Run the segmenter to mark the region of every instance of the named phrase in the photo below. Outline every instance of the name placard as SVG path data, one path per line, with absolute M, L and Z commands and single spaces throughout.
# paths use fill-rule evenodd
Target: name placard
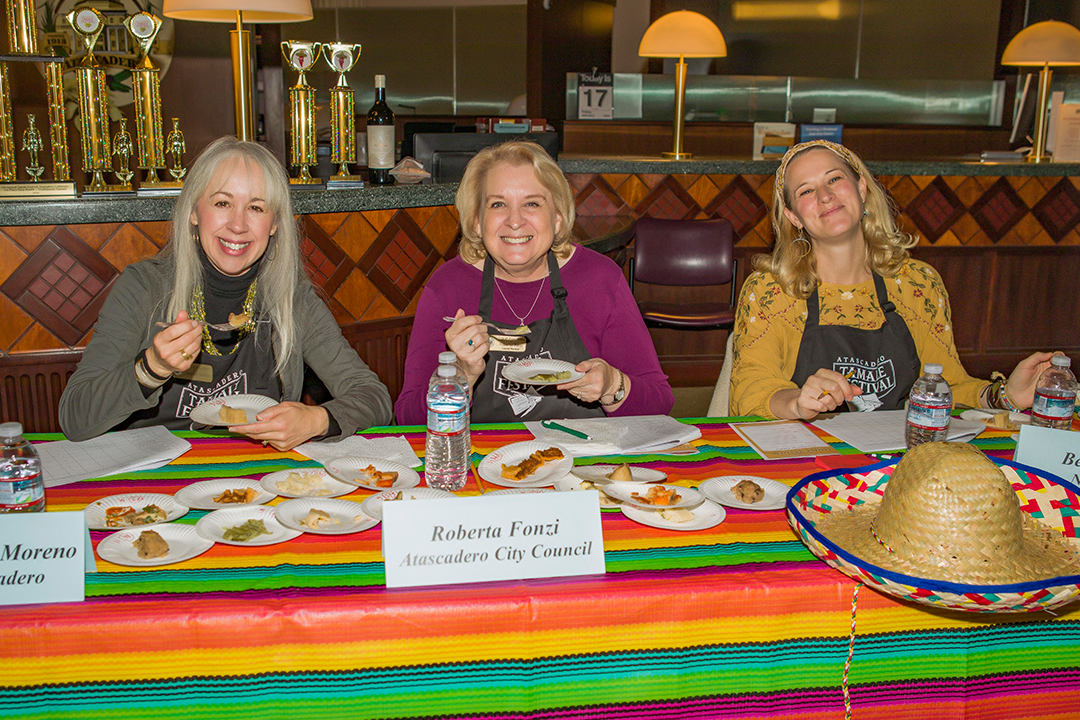
M 83 601 L 85 597 L 85 571 L 93 569 L 93 557 L 85 517 L 82 512 L 8 514 L 0 522 L 0 605 Z
M 1080 484 L 1080 432 L 1062 430 L 1021 424 L 1020 436 L 1014 455 L 1016 462 L 1034 467 L 1056 475 L 1075 484 Z
M 405 587 L 564 576 L 603 574 L 605 567 L 598 494 L 594 492 L 551 492 L 519 495 L 469 497 L 452 499 L 387 502 L 383 504 L 383 548 L 387 587 Z

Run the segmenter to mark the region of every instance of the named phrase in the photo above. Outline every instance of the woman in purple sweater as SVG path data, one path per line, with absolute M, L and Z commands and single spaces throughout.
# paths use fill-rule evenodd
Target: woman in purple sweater
M 538 144 L 525 141 L 512 141 L 482 150 L 468 165 L 455 200 L 463 232 L 458 255 L 433 272 L 419 301 L 405 365 L 404 385 L 395 405 L 396 420 L 404 425 L 425 423 L 427 382 L 436 368 L 439 352 L 454 350 L 473 390 L 472 422 L 491 422 L 626 415 L 667 414 L 673 406 L 673 393 L 620 268 L 605 256 L 573 244 L 572 234 L 575 212 L 572 191 L 559 167 Z M 502 368 L 524 358 L 547 358 L 575 363 L 583 378 L 547 387 L 517 384 L 502 377 Z M 505 327 L 528 325 L 527 345 L 509 350 L 495 349 L 483 322 L 493 322 Z M 442 318 L 453 315 L 452 324 Z

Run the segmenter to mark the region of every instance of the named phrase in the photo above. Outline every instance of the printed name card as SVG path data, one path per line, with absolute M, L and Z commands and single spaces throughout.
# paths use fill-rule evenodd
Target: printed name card
M 8 514 L 0 522 L 0 605 L 83 601 L 85 597 L 85 571 L 94 571 L 92 548 L 84 514 L 80 512 Z
M 597 492 L 551 492 L 496 496 L 485 496 L 448 499 L 387 502 L 383 504 L 383 548 L 387 587 L 404 587 L 597 574 L 605 573 L 604 547 L 600 521 L 599 498 Z
M 1015 461 L 1048 472 L 1075 484 L 1080 484 L 1080 432 L 1026 425 L 1021 425 L 1020 435 L 1014 455 Z

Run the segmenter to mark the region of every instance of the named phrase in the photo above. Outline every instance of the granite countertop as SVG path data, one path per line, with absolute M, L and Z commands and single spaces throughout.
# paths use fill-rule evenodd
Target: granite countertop
M 175 204 L 175 197 L 112 197 L 96 198 L 83 196 L 77 199 L 0 202 L 0 226 L 68 225 L 125 222 L 169 221 Z M 453 205 L 457 183 L 431 185 L 403 185 L 342 190 L 293 190 L 294 211 L 298 214 L 314 214 Z M 602 158 L 562 155 L 559 163 L 564 172 L 571 174 L 641 173 L 646 174 L 773 174 L 778 166 L 778 161 L 757 161 L 733 158 L 697 158 L 687 161 L 675 161 L 649 157 L 610 157 Z M 884 175 L 1080 176 L 1080 164 L 982 163 L 972 157 L 948 160 L 872 161 L 867 163 L 873 173 Z

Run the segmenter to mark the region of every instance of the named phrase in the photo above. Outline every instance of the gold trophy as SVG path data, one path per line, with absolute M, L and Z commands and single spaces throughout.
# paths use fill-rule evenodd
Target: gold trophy
M 109 185 L 111 191 L 118 192 L 133 192 L 131 180 L 135 173 L 130 168 L 130 159 L 133 153 L 133 144 L 131 136 L 126 127 L 127 117 L 121 117 L 119 121 L 120 127 L 112 139 L 113 153 L 119 160 L 119 168 L 113 172 L 119 181 L 120 185 Z
M 21 55 L 37 53 L 36 11 L 33 0 L 6 0 L 6 8 L 9 48 L 13 54 Z M 13 182 L 17 180 L 17 166 L 15 158 L 14 127 L 13 123 L 7 62 L 0 62 L 0 131 L 0 182 Z
M 83 6 L 69 12 L 66 18 L 77 36 L 84 44 L 86 52 L 81 65 L 75 68 L 77 79 L 80 121 L 79 125 L 83 152 L 83 170 L 92 175 L 91 183 L 84 189 L 84 193 L 105 192 L 109 190 L 102 173 L 110 169 L 110 146 L 108 132 L 108 119 L 105 70 L 96 63 L 93 52 L 97 39 L 105 27 L 104 18 L 95 7 Z
M 9 46 L 12 53 L 19 54 L 37 54 L 37 39 L 36 12 L 34 0 L 6 0 Z
M 282 41 L 281 46 L 283 54 L 291 67 L 298 72 L 297 84 L 289 89 L 291 108 L 291 131 L 290 148 L 291 164 L 299 169 L 298 177 L 289 179 L 291 184 L 321 184 L 321 180 L 311 176 L 308 166 L 317 164 L 315 126 L 315 90 L 307 84 L 305 74 L 312 69 L 320 54 L 321 44 L 316 42 L 296 41 Z
M 62 58 L 56 57 L 56 49 L 51 47 L 50 52 L 56 61 L 45 62 L 50 135 L 53 166 L 53 177 L 57 185 L 63 184 L 70 187 L 69 195 L 74 195 L 74 184 L 71 180 L 67 141 L 67 131 L 65 117 L 65 106 L 63 94 L 63 65 Z
M 167 170 L 173 178 L 172 186 L 181 188 L 183 184 L 182 180 L 186 173 L 186 169 L 182 165 L 182 157 L 186 150 L 186 142 L 183 134 L 179 127 L 179 118 L 172 118 L 172 129 L 166 139 L 170 153 L 173 159 L 173 166 Z
M 17 178 L 17 167 L 15 159 L 15 148 L 9 76 L 7 62 L 0 62 L 0 182 L 7 183 L 15 182 Z
M 34 114 L 28 114 L 28 126 L 23 134 L 21 150 L 30 154 L 30 162 L 26 169 L 33 182 L 39 182 L 45 168 L 39 164 L 39 153 L 45 147 L 40 133 L 36 127 L 36 119 Z
M 355 91 L 346 83 L 345 75 L 355 64 L 361 52 L 361 45 L 357 44 L 328 43 L 323 45 L 323 55 L 334 72 L 339 74 L 337 85 L 330 90 L 331 100 L 331 133 L 332 163 L 339 166 L 338 174 L 330 176 L 327 187 L 362 186 L 362 178 L 349 172 L 349 164 L 356 163 L 355 99 Z
M 146 171 L 146 176 L 141 183 L 142 187 L 160 187 L 158 171 L 165 169 L 164 134 L 162 125 L 159 70 L 151 62 L 149 55 L 162 23 L 160 19 L 148 12 L 143 11 L 125 18 L 124 24 L 142 51 L 142 56 L 132 71 L 133 102 L 135 110 L 135 131 L 138 149 L 138 167 Z

